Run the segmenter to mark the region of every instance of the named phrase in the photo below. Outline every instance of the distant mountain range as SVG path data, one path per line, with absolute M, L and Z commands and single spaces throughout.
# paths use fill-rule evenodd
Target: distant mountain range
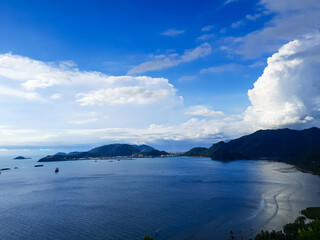
M 49 155 L 39 160 L 39 162 L 58 161 L 78 160 L 83 159 L 111 158 L 116 157 L 155 157 L 166 156 L 170 154 L 168 152 L 162 151 L 157 150 L 147 145 L 140 145 L 118 144 L 110 144 L 91 149 L 90 151 L 82 152 L 76 152 L 66 153 L 60 152 L 54 155 Z
M 233 160 L 272 160 L 284 162 L 294 165 L 302 170 L 309 171 L 320 174 L 320 129 L 316 127 L 304 130 L 281 129 L 275 130 L 260 130 L 254 133 L 226 142 L 222 141 L 212 145 L 210 148 L 196 147 L 181 155 L 192 156 L 209 157 L 214 160 L 230 161 Z M 168 152 L 157 150 L 147 145 L 111 144 L 95 148 L 85 152 L 78 152 L 64 153 L 60 152 L 54 155 L 49 155 L 39 160 L 39 162 L 76 160 L 85 159 L 113 158 L 116 157 L 152 157 L 171 156 Z
M 212 145 L 210 148 L 194 148 L 183 154 L 185 156 L 194 156 L 209 157 L 215 160 L 221 160 L 225 161 L 230 160 L 273 160 L 285 162 L 294 165 L 303 170 L 311 171 L 320 174 L 320 129 L 316 127 L 304 130 L 281 129 L 275 130 L 260 130 L 252 134 L 235 139 L 228 142 L 224 142 L 222 141 Z

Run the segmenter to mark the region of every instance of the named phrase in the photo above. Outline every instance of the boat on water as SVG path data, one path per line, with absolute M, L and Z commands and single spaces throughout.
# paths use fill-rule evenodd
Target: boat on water
M 55 171 L 55 173 L 58 173 L 59 172 L 59 168 L 56 168 Z

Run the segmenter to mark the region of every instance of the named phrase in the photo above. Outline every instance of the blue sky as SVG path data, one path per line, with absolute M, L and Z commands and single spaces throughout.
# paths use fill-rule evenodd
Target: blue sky
M 217 141 L 237 137 L 259 129 L 289 127 L 298 129 L 319 125 L 319 84 L 316 77 L 319 70 L 318 52 L 320 4 L 315 0 L 300 1 L 296 0 L 271 0 L 177 1 L 49 1 L 11 1 L 0 1 L 0 115 L 0 142 L 4 152 L 7 148 L 45 146 L 94 146 L 113 142 L 146 143 L 167 150 L 185 150 L 192 146 L 208 146 Z

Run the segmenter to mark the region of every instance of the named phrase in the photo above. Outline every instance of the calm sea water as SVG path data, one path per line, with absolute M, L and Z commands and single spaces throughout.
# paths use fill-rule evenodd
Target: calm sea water
M 247 240 L 262 229 L 278 229 L 298 216 L 300 210 L 307 206 L 320 206 L 320 177 L 300 172 L 289 165 L 264 161 L 237 161 L 225 163 L 203 158 L 163 158 L 111 161 L 78 161 L 43 163 L 45 167 L 35 168 L 37 158 L 29 160 L 14 160 L 10 157 L 0 157 L 0 168 L 11 167 L 11 171 L 2 171 L 0 178 L 0 239 L 105 239 L 141 239 L 146 233 L 159 240 L 168 239 L 229 239 L 231 231 L 237 236 Z M 53 173 L 56 167 L 61 168 L 58 174 Z

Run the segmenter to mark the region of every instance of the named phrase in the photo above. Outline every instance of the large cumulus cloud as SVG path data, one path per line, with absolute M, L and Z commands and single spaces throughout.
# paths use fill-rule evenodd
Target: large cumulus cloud
M 299 125 L 305 126 L 317 125 L 319 118 L 320 94 L 320 33 L 310 35 L 306 35 L 299 39 L 290 42 L 281 47 L 278 52 L 272 55 L 268 60 L 268 65 L 264 70 L 263 74 L 254 84 L 254 88 L 248 91 L 249 98 L 252 105 L 248 107 L 245 113 L 244 121 L 253 125 L 255 129 L 266 128 L 293 127 Z

